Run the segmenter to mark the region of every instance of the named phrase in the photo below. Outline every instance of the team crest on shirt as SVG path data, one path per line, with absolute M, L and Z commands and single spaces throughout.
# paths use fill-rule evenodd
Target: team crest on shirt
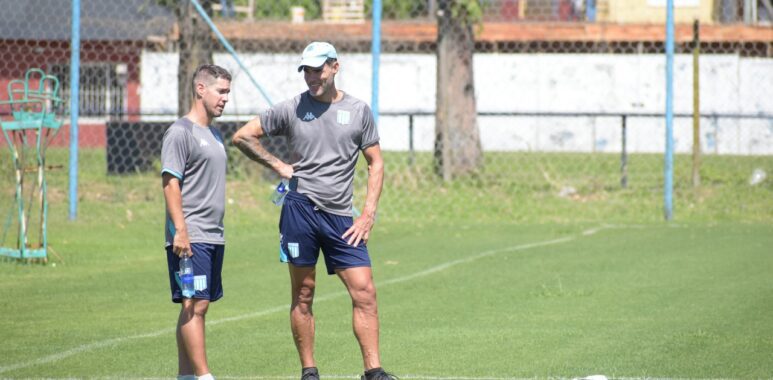
M 348 111 L 342 110 L 338 110 L 337 113 L 337 119 L 338 123 L 344 125 L 348 125 L 350 122 L 350 117 L 351 119 L 350 112 Z
M 302 119 L 304 121 L 311 121 L 316 119 L 316 118 L 313 113 L 309 112 L 306 112 L 306 113 Z

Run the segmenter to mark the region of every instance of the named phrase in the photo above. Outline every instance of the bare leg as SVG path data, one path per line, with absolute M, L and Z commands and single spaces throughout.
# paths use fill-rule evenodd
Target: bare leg
M 178 354 L 178 375 L 194 375 L 194 370 L 186 351 L 184 346 L 183 339 L 180 327 L 180 324 L 183 318 L 183 312 L 182 308 L 180 314 L 178 318 L 178 323 L 176 331 L 176 335 Z
M 208 309 L 209 301 L 198 299 L 183 299 L 181 311 L 178 319 L 177 330 L 178 360 L 179 374 L 188 374 L 203 375 L 209 373 L 209 369 L 207 363 L 205 344 L 205 315 Z
M 315 277 L 316 273 L 314 267 L 297 267 L 291 264 L 288 264 L 290 275 L 292 291 L 292 297 L 290 315 L 291 327 L 295 344 L 298 352 L 302 367 L 315 367 L 314 352 L 314 341 L 315 329 L 314 318 L 312 309 L 315 286 Z
M 365 370 L 381 367 L 379 351 L 379 324 L 377 306 L 376 290 L 373 282 L 371 268 L 367 267 L 356 267 L 336 271 L 339 277 L 345 285 L 352 299 L 353 312 L 352 317 L 353 330 L 360 346 Z

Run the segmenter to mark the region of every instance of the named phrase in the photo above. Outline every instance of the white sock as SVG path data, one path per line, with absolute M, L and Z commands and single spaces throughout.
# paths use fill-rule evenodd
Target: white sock
M 195 375 L 178 375 L 177 378 L 177 380 L 196 380 L 196 379 Z
M 197 380 L 215 380 L 215 378 L 210 374 L 212 373 L 207 373 L 207 374 L 200 376 L 196 377 Z

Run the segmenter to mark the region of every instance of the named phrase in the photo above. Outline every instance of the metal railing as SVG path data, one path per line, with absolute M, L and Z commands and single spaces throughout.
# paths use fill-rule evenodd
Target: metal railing
M 665 118 L 665 114 L 660 113 L 614 112 L 528 112 L 522 111 L 496 112 L 484 111 L 478 112 L 478 116 L 489 117 L 563 117 L 619 118 L 621 131 L 620 174 L 620 184 L 622 188 L 626 188 L 628 183 L 628 168 L 627 127 L 629 118 Z M 409 165 L 415 165 L 414 120 L 416 116 L 428 117 L 436 114 L 430 111 L 399 111 L 395 112 L 380 112 L 380 116 L 408 116 L 408 135 Z M 760 113 L 756 114 L 728 113 L 709 113 L 700 114 L 700 118 L 716 121 L 720 119 L 735 119 L 739 120 L 748 119 L 770 120 L 773 124 L 773 114 Z M 692 118 L 696 116 L 691 113 L 675 113 L 673 118 Z

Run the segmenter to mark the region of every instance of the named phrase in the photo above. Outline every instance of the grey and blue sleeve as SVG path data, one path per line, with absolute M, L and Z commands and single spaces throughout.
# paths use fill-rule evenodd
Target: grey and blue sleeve
M 369 106 L 365 105 L 363 109 L 362 121 L 363 125 L 363 132 L 360 147 L 361 151 L 379 142 L 379 137 L 374 118 L 371 110 Z
M 276 136 L 287 135 L 287 131 L 290 124 L 291 118 L 295 111 L 295 102 L 291 99 L 277 104 L 260 114 L 261 127 L 266 136 Z
M 168 173 L 181 180 L 184 178 L 186 159 L 189 153 L 189 149 L 186 134 L 184 129 L 173 126 L 166 130 L 163 139 L 161 158 L 161 165 L 162 167 L 161 174 Z

